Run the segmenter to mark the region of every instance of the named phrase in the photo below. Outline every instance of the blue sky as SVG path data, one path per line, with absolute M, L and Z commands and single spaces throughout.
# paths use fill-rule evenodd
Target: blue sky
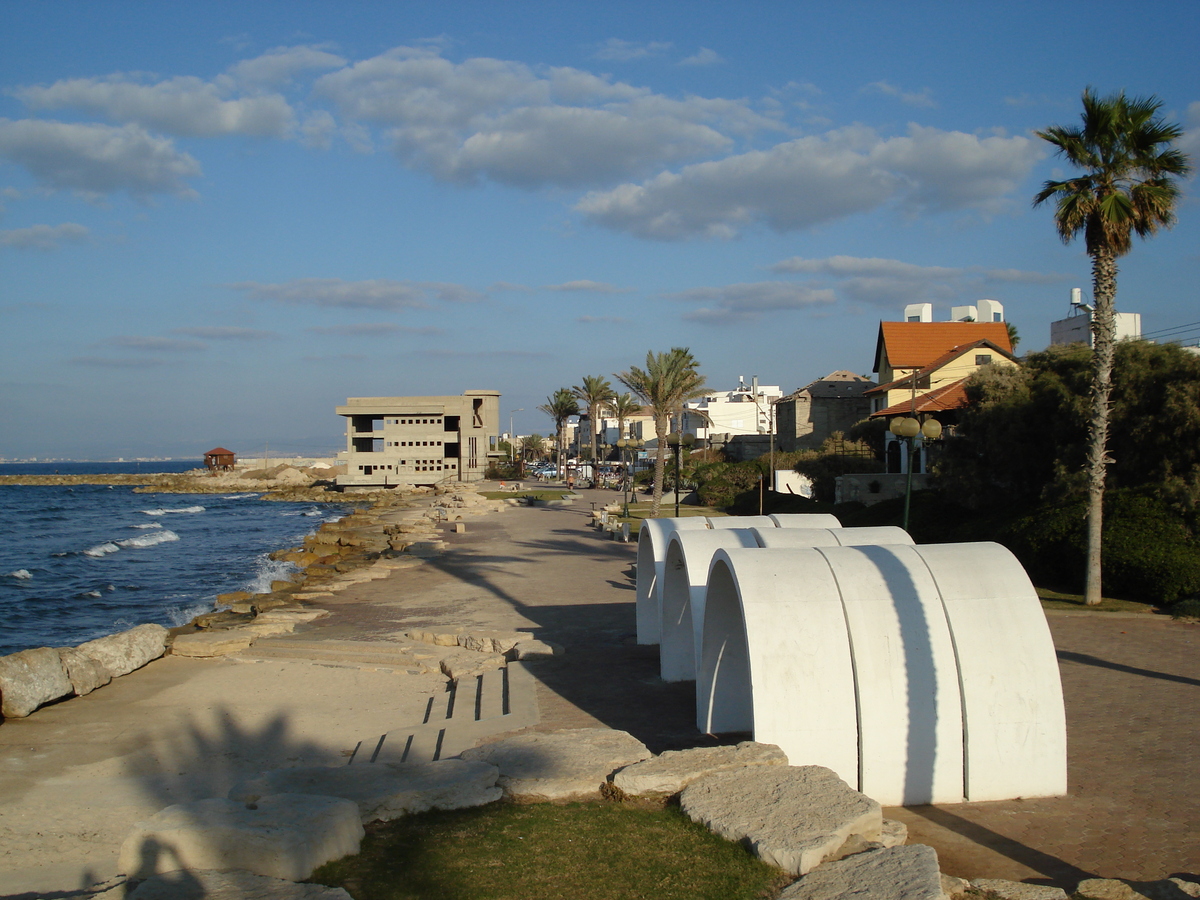
M 644 362 L 646 351 L 690 346 L 712 386 L 732 389 L 740 374 L 792 390 L 836 368 L 869 374 L 879 320 L 900 318 L 905 302 L 933 301 L 937 320 L 982 297 L 1002 300 L 1028 351 L 1048 344 L 1050 321 L 1066 314 L 1071 286 L 1090 292 L 1090 266 L 1081 244 L 1061 245 L 1048 210 L 1029 207 L 1042 181 L 1067 174 L 1033 130 L 1077 121 L 1083 87 L 1160 97 L 1165 115 L 1186 127 L 1185 149 L 1200 157 L 1200 3 L 653 3 L 8 3 L 0 15 L 0 457 L 196 456 L 218 443 L 241 452 L 330 452 L 345 445 L 335 407 L 347 397 L 499 390 L 519 433 L 552 429 L 536 408 L 554 389 Z M 1189 180 L 1176 228 L 1139 245 L 1122 261 L 1117 308 L 1142 313 L 1146 333 L 1200 323 L 1200 212 Z

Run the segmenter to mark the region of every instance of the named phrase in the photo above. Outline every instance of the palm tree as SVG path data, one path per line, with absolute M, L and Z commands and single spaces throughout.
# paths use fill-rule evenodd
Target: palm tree
M 616 397 L 611 383 L 604 376 L 584 376 L 582 385 L 571 388 L 574 395 L 586 405 L 588 411 L 590 436 L 591 457 L 594 463 L 597 459 L 596 427 L 598 423 L 600 408 Z
M 627 419 L 641 413 L 643 408 L 630 393 L 623 393 L 613 398 L 608 405 L 618 420 L 618 438 L 627 437 L 625 430 L 625 423 Z
M 666 439 L 671 418 L 679 413 L 687 401 L 703 395 L 706 389 L 704 377 L 697 371 L 698 363 L 687 348 L 676 347 L 665 353 L 647 352 L 646 369 L 631 367 L 615 376 L 645 403 L 654 416 L 657 446 L 654 474 L 654 486 L 651 517 L 658 517 L 661 504 L 667 447 Z
M 1184 133 L 1178 125 L 1166 123 L 1156 114 L 1163 104 L 1156 97 L 1127 99 L 1123 93 L 1101 98 L 1089 88 L 1084 91 L 1081 127 L 1054 126 L 1036 133 L 1056 147 L 1058 153 L 1084 173 L 1066 181 L 1047 181 L 1033 200 L 1035 207 L 1054 197 L 1056 202 L 1055 222 L 1060 239 L 1068 244 L 1082 232 L 1092 265 L 1094 306 L 1091 324 L 1093 354 L 1088 453 L 1088 556 L 1085 601 L 1090 606 L 1101 603 L 1101 539 L 1111 378 L 1115 339 L 1115 306 L 1117 259 L 1131 250 L 1133 232 L 1143 239 L 1172 224 L 1179 191 L 1175 179 L 1191 172 L 1186 155 L 1171 145 Z
M 559 477 L 562 478 L 565 454 L 564 427 L 566 421 L 570 416 L 578 414 L 580 410 L 575 396 L 569 388 L 559 388 L 552 395 L 548 396 L 545 404 L 539 405 L 537 409 L 544 412 L 554 420 L 556 431 L 556 463 L 559 468 Z

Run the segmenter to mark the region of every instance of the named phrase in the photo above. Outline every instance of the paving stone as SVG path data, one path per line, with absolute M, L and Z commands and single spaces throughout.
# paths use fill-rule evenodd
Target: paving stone
M 241 802 L 253 802 L 262 796 L 286 793 L 325 795 L 353 800 L 358 806 L 362 822 L 386 821 L 431 809 L 456 809 L 485 805 L 501 798 L 503 791 L 497 784 L 499 772 L 496 766 L 484 762 L 450 759 L 434 762 L 391 766 L 383 764 L 365 766 L 309 767 L 276 770 L 260 778 L 240 783 L 230 790 L 229 799 Z
M 232 629 L 214 632 L 200 632 L 177 635 L 172 642 L 171 654 L 177 656 L 205 658 L 220 657 L 245 649 L 252 645 L 259 636 L 257 633 L 244 629 Z
M 344 889 L 314 884 L 302 884 L 241 871 L 224 871 L 198 870 L 156 875 L 143 882 L 126 895 L 124 887 L 112 890 L 112 900 L 351 900 L 351 896 Z M 98 896 L 97 900 L 107 900 L 107 893 Z
M 867 900 L 947 900 L 942 887 L 936 851 L 922 844 L 902 847 L 887 848 L 856 855 L 822 865 L 781 891 L 778 900 L 841 900 L 852 897 Z
M 165 652 L 168 629 L 156 624 L 145 624 L 122 632 L 83 643 L 76 648 L 80 652 L 99 661 L 115 677 L 125 675 L 162 656 Z
M 19 718 L 27 716 L 44 704 L 73 693 L 73 686 L 57 650 L 46 647 L 26 650 L 0 658 L 0 712 L 5 717 Z
M 518 641 L 508 654 L 511 659 L 520 660 L 559 656 L 565 652 L 563 647 L 554 643 L 535 639 Z
M 739 769 L 749 766 L 773 765 L 784 766 L 788 764 L 787 756 L 775 745 L 746 741 L 733 746 L 710 747 L 679 751 L 668 751 L 656 757 L 624 768 L 613 777 L 613 784 L 629 795 L 638 796 L 650 794 L 675 794 L 697 779 L 717 772 Z
M 971 881 L 971 886 L 994 900 L 1067 900 L 1068 894 L 1060 888 L 999 879 L 976 879 Z
M 315 868 L 329 861 L 357 853 L 364 833 L 357 804 L 341 798 L 295 794 L 281 794 L 261 798 L 252 807 L 228 799 L 209 799 L 170 806 L 138 825 L 122 845 L 117 867 L 132 878 L 184 869 L 239 869 L 258 874 L 295 881 L 306 879 Z
M 484 761 L 497 766 L 500 771 L 499 782 L 506 796 L 516 799 L 538 801 L 582 798 L 597 795 L 601 787 L 617 769 L 652 756 L 644 744 L 625 732 L 601 728 L 583 728 L 547 733 L 529 733 L 503 739 L 465 751 L 460 755 L 463 759 Z
M 878 841 L 882 835 L 882 815 L 879 803 L 847 786 L 832 770 L 818 766 L 758 766 L 734 772 L 717 773 L 698 780 L 686 787 L 680 797 L 681 808 L 690 818 L 729 840 L 745 843 L 760 859 L 795 875 L 806 874 L 837 853 L 848 840 Z

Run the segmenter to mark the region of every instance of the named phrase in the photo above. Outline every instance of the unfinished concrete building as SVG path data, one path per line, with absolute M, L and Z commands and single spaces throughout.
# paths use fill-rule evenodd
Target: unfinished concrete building
M 483 480 L 489 460 L 499 455 L 495 449 L 499 433 L 499 391 L 469 389 L 460 396 L 375 397 L 348 398 L 347 405 L 336 407 L 337 414 L 347 418 L 347 449 L 338 456 L 346 465 L 346 473 L 337 477 L 338 486 L 345 489 L 435 485 L 450 482 Z
M 864 393 L 877 385 L 868 378 L 840 369 L 814 381 L 777 402 L 776 409 L 777 447 L 785 452 L 816 449 L 835 432 L 847 432 L 856 423 L 868 417 L 871 412 L 871 401 Z

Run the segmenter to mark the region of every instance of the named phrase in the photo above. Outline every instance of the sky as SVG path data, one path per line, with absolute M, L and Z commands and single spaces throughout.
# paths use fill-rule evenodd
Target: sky
M 647 352 L 688 346 L 712 388 L 726 390 L 753 376 L 790 392 L 838 368 L 870 376 L 879 321 L 901 319 L 906 303 L 932 302 L 936 321 L 981 298 L 1000 300 L 1021 338 L 1019 353 L 1046 347 L 1050 321 L 1067 316 L 1072 286 L 1090 296 L 1090 264 L 1081 242 L 1059 242 L 1051 208 L 1030 206 L 1042 182 L 1072 174 L 1035 130 L 1078 123 L 1082 89 L 1159 98 L 1164 116 L 1186 129 L 1181 145 L 1200 163 L 1200 3 L 1176 2 L 678 2 L 219 2 L 161 3 L 3 0 L 0 16 L 0 458 L 197 457 L 218 444 L 242 453 L 321 454 L 345 449 L 344 422 L 333 410 L 348 397 L 457 394 L 470 389 L 501 390 L 501 431 L 550 433 L 552 421 L 535 408 L 557 389 L 645 364 Z M 1184 183 L 1176 227 L 1140 243 L 1121 261 L 1117 309 L 1142 314 L 1143 333 L 1200 341 L 1200 212 L 1194 178 Z

